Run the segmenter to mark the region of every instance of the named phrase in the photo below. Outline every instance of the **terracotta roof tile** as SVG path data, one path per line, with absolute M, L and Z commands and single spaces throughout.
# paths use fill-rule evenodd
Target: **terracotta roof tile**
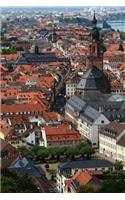
M 41 104 L 37 103 L 33 102 L 35 103 L 23 104 L 17 104 L 5 105 L 1 105 L 1 113 L 8 114 L 6 113 L 10 113 L 13 112 L 11 113 L 22 112 L 30 112 L 41 111 L 45 110 L 45 106 L 43 103 L 43 106 L 41 102 Z
M 56 126 L 58 127 L 47 126 L 44 127 L 48 143 L 49 142 L 64 141 L 79 141 L 81 140 L 81 136 L 78 131 L 75 131 L 77 130 L 71 128 L 71 130 L 67 124 L 62 124 L 60 125 Z

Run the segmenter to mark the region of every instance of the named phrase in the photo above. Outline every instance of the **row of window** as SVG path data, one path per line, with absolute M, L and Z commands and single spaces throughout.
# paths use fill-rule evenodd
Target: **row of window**
M 111 148 L 115 150 L 116 149 L 116 145 L 115 145 L 103 140 L 100 141 L 101 144 Z
M 113 153 L 113 152 L 103 148 L 100 148 L 100 152 L 101 152 L 105 155 L 110 156 L 112 159 L 113 157 L 116 158 L 116 153 Z
M 100 141 L 104 140 L 105 137 L 105 141 L 106 140 L 110 141 L 115 142 L 115 139 L 107 136 L 105 135 L 100 134 Z
M 66 87 L 75 87 L 77 85 L 75 84 L 68 84 L 70 85 L 66 85 Z
M 78 142 L 76 141 L 65 141 L 55 142 L 53 141 L 52 143 L 48 143 L 49 146 L 53 146 L 52 145 L 57 143 L 57 145 L 60 145 L 58 144 L 63 145 L 76 144 Z
M 90 125 L 86 123 L 83 123 L 83 120 L 81 125 L 80 123 L 80 126 L 81 128 L 84 127 L 84 130 L 89 131 L 90 127 Z
M 17 113 L 11 112 L 7 112 L 6 115 L 10 115 L 17 114 L 15 115 L 22 114 L 41 114 L 41 112 L 39 111 L 29 111 L 27 112 L 15 112 Z M 0 115 L 6 114 L 4 113 L 0 113 Z
M 74 95 L 74 92 L 67 92 L 67 95 Z
M 74 88 L 67 88 L 68 91 L 74 91 L 76 89 Z

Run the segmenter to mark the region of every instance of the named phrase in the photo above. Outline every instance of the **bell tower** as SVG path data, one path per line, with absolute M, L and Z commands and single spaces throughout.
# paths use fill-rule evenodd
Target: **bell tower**
M 93 66 L 97 67 L 99 70 L 103 71 L 103 59 L 104 47 L 102 42 L 100 38 L 100 34 L 98 29 L 97 26 L 97 20 L 95 14 L 95 12 L 93 17 L 92 24 L 91 39 L 90 43 L 89 52 L 87 58 L 87 63 L 86 63 L 88 68 L 92 67 Z

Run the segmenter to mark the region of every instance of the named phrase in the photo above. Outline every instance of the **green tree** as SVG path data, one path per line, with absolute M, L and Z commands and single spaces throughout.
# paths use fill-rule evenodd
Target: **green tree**
M 84 186 L 79 186 L 77 190 L 77 193 L 92 193 L 96 191 L 90 186 L 88 185 L 82 185 Z
M 105 179 L 101 188 L 98 192 L 103 193 L 124 193 L 125 191 L 125 183 L 124 179 L 106 179 L 106 181 Z
M 38 190 L 37 188 L 34 184 L 32 180 L 32 178 L 25 176 L 22 175 L 17 173 L 18 172 L 13 171 L 11 172 L 7 170 L 3 170 L 5 171 L 2 171 L 1 180 L 1 192 L 4 193 L 34 193 L 38 192 Z
M 61 157 L 62 152 L 60 147 L 53 147 L 49 149 L 49 152 L 51 156 L 51 159 L 56 159 L 58 162 L 60 159 L 60 155 Z
M 68 153 L 71 159 L 71 160 L 75 160 L 75 156 L 79 154 L 79 149 L 75 146 L 71 147 L 70 146 L 67 150 Z
M 120 37 L 124 42 L 125 40 L 125 32 L 121 31 L 120 33 Z
M 8 64 L 7 67 L 8 68 L 8 72 L 13 72 L 13 68 L 12 64 Z
M 20 146 L 22 147 L 18 147 L 18 150 L 25 156 L 32 157 L 36 156 L 35 155 L 31 148 L 27 148 L 26 146 Z
M 49 150 L 47 149 L 42 148 L 40 149 L 36 152 L 36 156 L 40 159 L 43 159 L 41 160 L 45 161 L 45 159 L 47 159 L 49 155 Z
M 87 156 L 87 158 L 90 158 L 91 156 L 94 152 L 94 150 L 93 150 L 91 145 L 87 143 L 82 142 L 77 145 L 77 146 L 79 153 L 80 155 L 81 153 L 81 157 L 83 157 Z
M 123 169 L 122 162 L 118 161 L 117 162 L 116 161 L 114 165 L 116 170 L 120 170 Z
M 14 44 L 11 48 L 7 49 L 2 49 L 2 54 L 13 54 L 17 53 L 16 45 L 15 47 Z

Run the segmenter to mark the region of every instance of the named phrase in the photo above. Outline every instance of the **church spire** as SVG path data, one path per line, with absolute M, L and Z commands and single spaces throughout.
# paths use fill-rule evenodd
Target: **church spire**
M 104 54 L 102 47 L 103 47 L 102 43 L 103 45 L 103 41 L 101 41 L 100 37 L 100 33 L 98 28 L 97 25 L 97 20 L 95 15 L 95 11 L 94 14 L 92 21 L 92 23 L 93 27 L 92 25 L 91 36 L 91 41 L 89 53 L 87 61 L 87 65 L 88 67 L 92 67 L 94 66 L 100 70 L 103 71 L 103 52 Z
M 93 20 L 92 19 L 93 28 L 91 33 L 92 37 L 92 41 L 99 41 L 100 37 L 99 31 L 96 25 L 97 25 L 97 20 L 95 15 L 95 11 L 94 13 Z
M 95 10 L 94 12 L 94 16 L 93 17 L 92 23 L 95 27 L 97 24 L 97 20 L 95 14 Z

